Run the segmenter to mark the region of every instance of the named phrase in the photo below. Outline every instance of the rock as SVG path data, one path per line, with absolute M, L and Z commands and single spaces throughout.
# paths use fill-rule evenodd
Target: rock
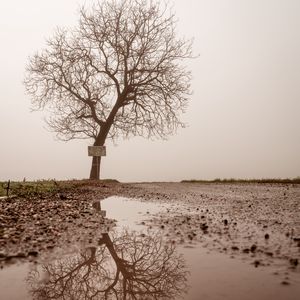
M 193 240 L 193 236 L 189 234 L 188 235 L 189 240 Z
M 200 225 L 200 229 L 205 233 L 207 233 L 208 227 L 209 226 L 205 223 L 201 223 Z
M 59 198 L 62 200 L 66 200 L 69 198 L 64 194 L 59 194 Z
M 253 263 L 255 267 L 257 267 L 261 264 L 259 260 L 255 260 L 254 263 Z
M 297 258 L 293 259 L 292 257 L 289 261 L 292 266 L 296 267 L 299 263 Z
M 20 252 L 16 254 L 15 257 L 20 258 L 26 258 L 27 256 L 24 252 Z
M 38 255 L 38 251 L 34 250 L 32 250 L 28 252 L 28 256 L 32 256 L 37 257 Z

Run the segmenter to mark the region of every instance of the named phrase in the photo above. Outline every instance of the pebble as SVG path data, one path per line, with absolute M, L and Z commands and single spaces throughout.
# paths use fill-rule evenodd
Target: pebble
M 255 244 L 253 244 L 250 249 L 251 252 L 254 253 L 256 251 L 257 247 Z
M 254 266 L 257 267 L 262 263 L 258 260 L 255 260 L 254 262 Z
M 291 258 L 289 261 L 292 266 L 296 267 L 299 263 L 299 262 L 297 258 Z
M 18 252 L 20 253 L 17 253 L 15 257 L 22 258 L 24 258 L 28 256 L 24 253 L 22 252 Z
M 34 250 L 32 250 L 28 252 L 28 256 L 34 256 L 34 257 L 38 256 L 38 251 Z

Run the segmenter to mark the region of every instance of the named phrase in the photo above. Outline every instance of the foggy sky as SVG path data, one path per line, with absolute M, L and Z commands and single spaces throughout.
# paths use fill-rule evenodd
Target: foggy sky
M 193 75 L 192 90 L 189 107 L 183 118 L 189 126 L 165 141 L 136 138 L 118 141 L 118 146 L 107 142 L 107 156 L 102 161 L 102 177 L 113 178 L 123 181 L 174 181 L 186 179 L 293 177 L 300 176 L 300 0 L 175 0 L 174 9 L 178 18 L 178 32 L 187 37 L 194 37 L 194 53 L 201 56 L 188 63 Z M 20 1 L 0 1 L 0 84 L 1 98 L 0 121 L 0 180 L 41 179 L 57 178 L 55 179 L 88 178 L 91 158 L 87 156 L 87 146 L 92 142 L 76 140 L 67 143 L 56 140 L 54 134 L 47 131 L 43 112 L 31 113 L 29 96 L 25 95 L 23 83 L 25 68 L 29 56 L 44 48 L 46 38 L 51 36 L 57 26 L 76 26 L 79 5 L 89 1 L 59 0 L 44 1 L 32 0 Z

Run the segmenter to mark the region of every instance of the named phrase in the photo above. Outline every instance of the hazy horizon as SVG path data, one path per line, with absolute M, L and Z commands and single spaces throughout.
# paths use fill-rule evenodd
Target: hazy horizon
M 194 53 L 201 55 L 188 63 L 193 75 L 192 87 L 193 91 L 186 114 L 181 117 L 188 125 L 166 141 L 137 138 L 126 140 L 119 139 L 117 146 L 107 142 L 107 156 L 102 159 L 101 178 L 112 178 L 122 181 L 179 181 L 185 179 L 244 178 L 294 178 L 300 176 L 300 40 L 299 36 L 300 20 L 300 0 L 263 0 L 259 1 L 219 0 L 214 1 L 200 0 L 177 1 L 173 3 L 178 20 L 178 33 L 194 39 Z M 57 26 L 73 26 L 77 24 L 79 6 L 93 1 L 46 1 L 29 0 L 14 2 L 3 1 L 0 5 L 1 46 L 0 59 L 1 66 L 0 75 L 1 104 L 0 121 L 1 148 L 0 180 L 29 180 L 54 178 L 59 179 L 88 178 L 92 159 L 87 154 L 87 147 L 92 141 L 75 140 L 67 143 L 55 140 L 55 135 L 45 129 L 44 112 L 30 112 L 30 97 L 25 94 L 23 83 L 25 68 L 29 57 L 46 46 L 46 39 L 51 36 Z

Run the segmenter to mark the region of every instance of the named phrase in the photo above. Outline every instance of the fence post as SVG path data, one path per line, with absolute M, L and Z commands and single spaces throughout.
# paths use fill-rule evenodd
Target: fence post
M 8 198 L 9 194 L 10 184 L 10 180 L 8 180 L 8 183 L 6 189 L 6 195 Z

